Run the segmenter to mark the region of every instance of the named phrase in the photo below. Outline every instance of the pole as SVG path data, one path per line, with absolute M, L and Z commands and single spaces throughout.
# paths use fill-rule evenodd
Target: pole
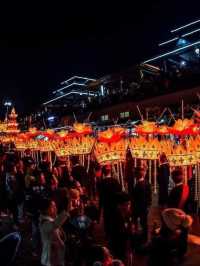
M 182 120 L 184 120 L 184 101 L 182 99 L 181 103 L 182 115 Z

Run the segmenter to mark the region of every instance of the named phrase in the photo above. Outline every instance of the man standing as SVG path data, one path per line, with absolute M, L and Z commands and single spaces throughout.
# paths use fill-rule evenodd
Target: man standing
M 160 157 L 160 165 L 158 171 L 158 183 L 159 187 L 158 198 L 158 202 L 160 207 L 164 207 L 167 205 L 168 199 L 168 192 L 169 182 L 170 170 L 168 161 L 165 154 L 163 152 Z
M 105 232 L 108 237 L 109 237 L 113 219 L 113 214 L 115 207 L 116 199 L 116 195 L 117 193 L 122 191 L 121 185 L 119 183 L 116 179 L 112 177 L 111 169 L 111 165 L 106 165 L 103 169 L 103 174 L 104 178 L 100 181 L 99 188 L 99 210 L 101 215 L 101 209 L 103 209 L 104 227 Z
M 169 208 L 174 208 L 181 209 L 185 211 L 187 211 L 187 207 L 189 196 L 189 189 L 188 185 L 183 183 L 184 178 L 183 177 L 183 173 L 181 168 L 178 168 L 172 172 L 172 180 L 174 181 L 175 185 L 175 186 L 172 190 L 169 196 L 168 205 Z
M 148 225 L 147 221 L 148 217 L 148 211 L 152 201 L 152 193 L 151 186 L 145 178 L 146 173 L 146 169 L 142 167 L 136 167 L 135 172 L 136 184 L 134 188 L 132 196 L 133 208 L 133 214 L 134 222 L 137 229 L 138 223 L 138 218 L 140 219 L 140 223 L 143 231 L 144 240 L 146 241 L 147 240 L 148 232 Z

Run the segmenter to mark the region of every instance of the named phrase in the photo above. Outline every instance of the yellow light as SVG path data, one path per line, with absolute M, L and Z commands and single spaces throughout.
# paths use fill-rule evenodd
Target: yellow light
M 131 138 L 129 143 L 129 147 L 132 155 L 134 158 L 143 159 L 154 160 L 158 159 L 160 151 L 160 144 L 158 140 L 156 139 L 147 140 L 143 137 L 138 137 L 140 138 Z
M 110 162 L 116 161 L 118 162 L 122 161 L 121 162 L 126 160 L 126 153 L 128 145 L 128 141 L 124 139 L 122 139 L 117 142 L 110 143 L 102 142 L 98 142 L 95 144 L 94 153 L 98 162 L 102 165 L 107 163 Z

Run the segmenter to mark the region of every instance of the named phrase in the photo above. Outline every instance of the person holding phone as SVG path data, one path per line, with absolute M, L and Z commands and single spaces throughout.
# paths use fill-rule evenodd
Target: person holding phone
M 54 201 L 50 199 L 44 199 L 42 203 L 40 219 L 40 230 L 42 243 L 42 247 L 41 264 L 44 266 L 65 266 L 65 235 L 63 229 L 62 231 L 62 226 L 69 217 L 68 210 L 68 204 L 67 199 L 63 211 L 57 216 L 57 207 Z

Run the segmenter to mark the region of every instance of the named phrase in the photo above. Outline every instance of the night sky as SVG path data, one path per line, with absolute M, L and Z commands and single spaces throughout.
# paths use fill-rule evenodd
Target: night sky
M 200 18 L 200 5 L 198 0 L 182 1 L 177 0 L 159 1 L 142 0 L 132 1 L 132 5 L 125 1 L 120 1 L 119 5 L 114 1 L 101 1 L 65 1 L 66 4 L 59 4 L 60 1 L 54 1 L 55 5 L 42 1 L 43 5 L 30 4 L 31 0 L 25 3 L 14 1 L 15 5 L 10 1 L 7 7 L 1 7 L 0 16 L 0 100 L 2 104 L 5 99 L 10 98 L 14 103 L 19 112 L 28 112 L 32 110 L 44 100 L 48 99 L 50 92 L 63 80 L 68 78 L 72 75 L 83 75 L 94 78 L 120 70 L 135 64 L 158 53 L 157 43 L 168 38 L 170 29 Z

